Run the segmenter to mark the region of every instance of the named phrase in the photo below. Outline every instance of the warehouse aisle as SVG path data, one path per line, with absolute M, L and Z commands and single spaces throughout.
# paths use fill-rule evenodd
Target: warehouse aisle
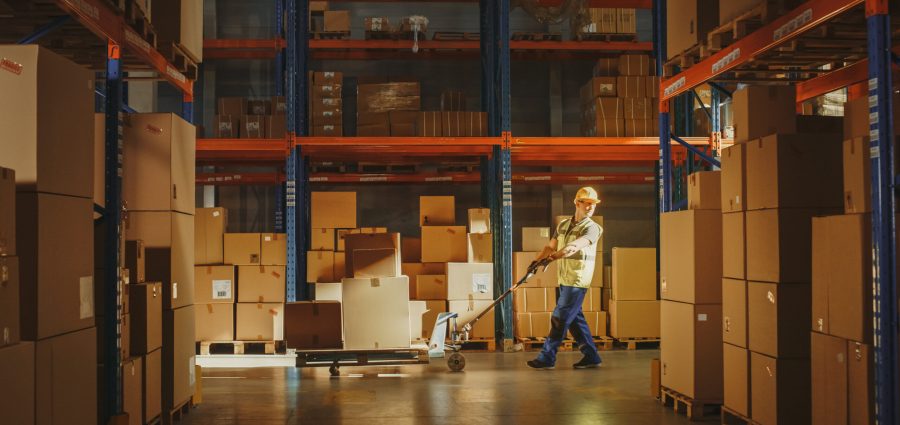
M 660 354 L 655 350 L 604 352 L 605 365 L 599 370 L 573 370 L 570 365 L 579 359 L 580 353 L 560 353 L 557 370 L 550 371 L 530 371 L 524 363 L 535 353 L 505 354 L 479 353 L 467 354 L 467 372 L 456 374 L 448 372 L 441 358 L 429 365 L 398 368 L 344 368 L 340 378 L 330 379 L 325 368 L 300 372 L 295 369 L 206 369 L 203 373 L 204 402 L 185 417 L 184 425 L 197 425 L 235 423 L 271 424 L 355 424 L 366 425 L 389 424 L 553 424 L 653 425 L 687 424 L 687 419 L 663 408 L 649 396 L 649 361 Z

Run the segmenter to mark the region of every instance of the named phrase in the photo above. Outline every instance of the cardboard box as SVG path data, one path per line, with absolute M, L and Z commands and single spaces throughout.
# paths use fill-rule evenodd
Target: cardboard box
M 357 89 L 357 112 L 383 112 L 399 110 L 412 111 L 417 111 L 421 109 L 420 86 L 418 82 L 395 82 L 391 83 L 371 84 L 358 84 Z
M 260 264 L 261 258 L 261 234 L 257 233 L 224 233 L 224 261 L 226 264 L 241 265 L 256 265 Z
M 86 329 L 37 341 L 34 346 L 34 376 L 35 400 L 40 400 L 40 408 L 35 409 L 36 423 L 48 424 L 64 422 L 68 424 L 97 424 L 97 355 L 95 342 L 97 337 L 96 328 L 91 327 Z
M 122 195 L 131 211 L 176 211 L 188 214 L 195 214 L 195 157 L 196 131 L 195 127 L 175 114 L 165 113 L 157 114 L 130 114 L 123 124 L 123 158 Z M 156 184 L 148 185 L 149 180 Z
M 811 332 L 811 358 L 810 362 L 811 374 L 811 403 L 812 423 L 819 424 L 848 424 L 848 372 L 847 341 L 842 338 Z
M 750 417 L 750 379 L 749 375 L 750 363 L 750 354 L 747 349 L 724 343 L 723 346 L 723 380 L 724 406 L 745 417 Z
M 380 248 L 376 249 L 356 249 L 352 251 L 353 261 L 353 278 L 369 278 L 396 277 L 400 275 L 400 260 L 398 250 L 391 248 Z
M 465 112 L 464 115 L 465 119 L 464 126 L 464 134 L 461 136 L 470 137 L 484 137 L 488 136 L 489 129 L 487 112 Z
M 455 198 L 452 196 L 420 196 L 419 201 L 419 222 L 420 226 L 439 226 L 444 225 L 451 226 L 456 224 L 455 209 Z
M 343 135 L 342 126 L 328 125 L 321 126 L 312 126 L 312 136 L 319 137 L 339 137 Z
M 601 311 L 601 288 L 587 288 L 582 304 L 582 311 L 587 312 Z M 548 310 L 544 311 L 552 311 L 555 304 L 553 306 L 549 306 Z
M 343 84 L 316 84 L 310 87 L 310 93 L 312 97 L 317 98 L 341 98 L 342 94 Z
M 145 248 L 142 240 L 127 240 L 125 244 L 125 250 L 124 255 L 125 267 L 128 272 L 127 278 L 129 283 L 140 283 L 146 281 L 146 273 Z
M 872 346 L 848 340 L 848 391 L 849 396 L 848 405 L 849 424 L 870 424 L 875 416 L 874 401 L 874 358 Z
M 480 314 L 494 301 L 492 300 L 452 300 L 448 301 L 448 311 L 458 313 L 456 321 L 458 329 L 462 331 L 461 327 L 475 319 Z M 480 339 L 490 339 L 495 338 L 495 310 L 493 309 L 486 314 L 474 325 L 472 330 L 469 334 L 469 338 Z
M 652 98 L 624 98 L 626 99 L 621 99 L 623 103 L 623 117 L 627 120 L 655 120 L 658 116 L 658 104 Z
M 0 347 L 0 364 L 6 365 L 0 371 L 0 382 L 5 383 L 0 389 L 0 409 L 3 413 L 2 418 L 10 424 L 35 424 L 35 342 L 21 342 L 17 344 L 5 347 Z M 85 345 L 95 346 L 89 343 Z
M 162 346 L 162 322 L 163 302 L 162 285 L 158 282 L 135 284 L 130 285 L 130 299 L 131 321 L 130 354 L 135 355 L 143 355 L 158 349 Z
M 422 261 L 430 263 L 438 262 L 463 262 L 467 260 L 467 236 L 465 226 L 424 226 L 421 228 L 422 246 Z
M 394 137 L 416 137 L 416 131 L 415 124 L 390 124 L 390 135 Z
M 558 263 L 553 261 L 547 269 L 536 274 L 523 284 L 520 288 L 531 287 L 540 287 L 553 288 L 558 287 Z M 513 278 L 516 283 L 526 275 L 528 267 L 538 254 L 537 252 L 513 252 Z
M 614 121 L 623 119 L 625 115 L 624 108 L 625 99 L 613 97 L 602 97 L 591 100 L 584 109 L 583 118 L 586 122 L 594 124 L 603 121 Z
M 329 251 L 307 251 L 307 273 L 306 280 L 309 283 L 324 282 L 330 282 L 334 281 L 334 253 Z M 346 264 L 353 264 L 347 261 Z M 352 269 L 351 272 L 347 275 L 352 275 Z
M 843 189 L 844 211 L 847 214 L 871 212 L 871 162 L 869 154 L 869 140 L 866 136 L 843 140 Z
M 162 378 L 163 409 L 171 409 L 188 400 L 194 392 L 195 378 L 195 306 L 191 305 L 177 309 L 164 311 L 163 318 Z M 238 319 L 238 325 L 243 325 L 242 320 Z
M 144 386 L 143 391 L 144 395 L 143 406 L 144 418 L 145 424 L 160 415 L 162 408 L 162 350 L 158 349 L 143 356 L 143 378 Z
M 651 359 L 650 389 L 650 396 L 656 399 L 660 399 L 661 394 L 660 390 L 661 384 L 661 364 L 660 359 L 653 358 L 655 359 Z
M 335 281 L 340 280 L 346 277 L 346 257 L 344 252 L 335 252 L 334 255 L 333 276 Z
M 751 418 L 756 422 L 763 424 L 795 424 L 810 423 L 811 406 L 810 361 L 808 357 L 800 359 L 773 358 L 751 351 L 750 385 L 751 391 Z
M 263 115 L 245 115 L 241 117 L 240 138 L 260 139 L 269 138 L 265 132 L 267 125 L 267 116 Z
M 801 135 L 773 135 L 749 142 L 746 149 L 747 159 L 746 166 L 747 208 L 751 210 L 767 208 L 794 208 L 827 207 L 841 208 L 843 204 L 841 174 L 837 173 L 822 173 L 821 170 L 836 170 L 842 168 L 840 135 Z
M 410 348 L 409 323 L 409 308 L 408 297 L 409 285 L 407 276 L 400 277 L 364 279 L 344 279 L 342 287 L 343 313 L 343 317 L 345 341 L 344 349 L 396 348 Z
M 92 200 L 88 198 L 79 198 L 38 193 L 27 193 L 19 192 L 16 196 L 16 220 L 18 243 L 20 315 L 21 336 L 22 340 L 36 340 L 94 326 L 94 241 L 92 231 Z
M 872 340 L 872 266 L 871 217 L 865 213 L 824 217 L 816 217 L 812 219 L 812 305 L 813 330 L 851 340 L 870 344 Z
M 287 264 L 287 241 L 286 234 L 282 233 L 264 233 L 260 235 L 261 243 L 261 265 L 283 265 Z
M 321 229 L 313 228 L 310 233 L 310 250 L 335 251 L 335 229 L 319 228 Z
M 234 340 L 235 331 L 234 326 L 234 310 L 235 308 L 233 303 L 225 304 L 210 304 L 197 303 L 195 309 L 195 338 L 199 341 L 230 341 Z
M 694 210 L 721 210 L 721 171 L 702 171 L 693 173 L 688 176 L 688 208 Z
M 473 263 L 493 263 L 493 241 L 492 234 L 488 233 L 484 234 L 470 234 L 467 235 L 468 241 L 468 262 Z
M 660 77 L 656 76 L 649 76 L 645 78 L 647 94 L 650 98 L 657 100 L 659 99 L 660 91 Z M 655 61 L 651 61 L 651 73 L 656 73 L 655 65 Z M 695 116 L 706 115 L 705 113 L 696 113 L 695 111 Z M 658 113 L 658 104 L 655 109 Z
M 474 234 L 483 234 L 492 232 L 491 223 L 491 216 L 490 209 L 486 208 L 473 208 L 468 210 L 468 225 L 469 233 Z
M 422 339 L 423 331 L 422 324 L 422 319 L 427 310 L 427 306 L 426 301 L 409 301 L 410 317 L 410 340 L 418 340 Z
M 343 347 L 342 336 L 342 322 L 341 303 L 333 301 L 318 301 L 308 302 L 285 303 L 284 309 L 285 317 L 284 334 L 287 347 L 299 349 L 339 349 Z
M 616 8 L 617 21 L 616 30 L 617 33 L 630 34 L 636 33 L 636 10 L 633 8 Z
M 342 283 L 340 282 L 320 282 L 318 283 L 313 283 L 314 289 L 315 301 L 341 301 Z
M 667 58 L 672 58 L 699 43 L 706 41 L 708 32 L 718 26 L 719 15 L 718 6 L 719 0 L 673 0 L 667 4 L 666 10 L 667 26 Z
M 621 301 L 613 299 L 609 303 L 609 316 L 610 336 L 617 338 L 658 338 L 660 334 L 660 306 L 659 301 Z
M 619 57 L 608 57 L 606 58 L 600 58 L 596 61 L 592 70 L 592 75 L 596 77 L 597 76 L 601 76 L 614 77 L 618 75 Z
M 551 326 L 551 312 L 542 312 L 540 313 L 530 313 L 531 317 L 531 337 L 546 337 L 550 334 Z
M 811 312 L 811 294 L 809 285 L 801 284 L 790 285 L 755 282 L 748 282 L 747 296 L 748 324 L 748 348 L 754 352 L 780 358 L 808 358 L 809 354 L 808 322 Z
M 421 238 L 409 237 L 402 236 L 401 239 L 401 259 L 402 263 L 417 263 L 421 261 Z
M 153 24 L 157 31 L 161 42 L 170 42 L 178 44 L 182 51 L 191 58 L 193 62 L 198 64 L 203 61 L 203 2 L 184 0 L 178 1 L 155 1 L 150 4 L 154 19 Z
M 287 111 L 286 100 L 286 96 L 272 96 L 270 101 L 272 106 L 272 110 L 271 114 L 274 116 L 278 116 L 285 115 Z
M 214 116 L 213 136 L 217 138 L 228 139 L 235 139 L 240 137 L 241 121 L 241 115 L 217 115 Z
M 237 302 L 276 303 L 285 302 L 285 266 L 237 266 L 239 287 Z
M 516 313 L 515 316 L 514 333 L 516 338 L 521 339 L 526 338 L 530 338 L 534 337 L 532 329 L 532 324 L 531 320 L 532 314 L 530 313 Z
M 648 96 L 647 89 L 644 77 L 634 76 L 620 76 L 616 78 L 616 87 L 617 97 L 622 98 L 647 98 Z
M 736 144 L 722 150 L 721 157 L 721 209 L 723 212 L 733 212 L 746 210 L 746 183 L 745 179 L 746 159 L 746 144 Z
M 625 54 L 618 57 L 618 74 L 621 76 L 648 76 L 652 74 L 650 67 L 651 62 L 649 55 L 639 54 Z
M 586 129 L 583 135 L 589 137 L 624 137 L 625 133 L 624 120 L 620 119 L 613 120 L 599 120 L 591 123 Z
M 15 233 L 16 223 L 15 218 L 16 210 L 15 199 L 16 183 L 14 170 L 0 167 L 0 202 L 0 233 L 0 255 L 7 256 L 11 256 L 16 255 Z
M 417 299 L 416 288 L 416 284 L 417 276 L 424 275 L 438 275 L 446 273 L 446 265 L 442 263 L 401 263 L 401 274 L 408 277 L 410 282 L 410 299 Z
M 231 265 L 213 266 L 194 266 L 194 281 L 195 287 L 194 304 L 212 304 L 219 303 L 230 304 L 235 302 L 235 267 Z M 242 290 L 246 289 L 242 282 Z
M 14 257 L 0 257 L 0 347 L 15 344 L 20 341 L 20 296 L 19 265 L 18 258 Z
M 128 425 L 143 425 L 142 402 L 144 397 L 143 392 L 143 359 L 140 357 L 135 357 L 123 361 L 121 373 L 122 379 L 122 411 L 128 415 Z
M 603 252 L 598 250 L 603 247 L 598 245 L 598 249 L 596 255 L 594 267 L 592 276 L 590 286 L 598 288 L 604 286 L 604 271 Z M 601 245 L 602 243 L 602 236 L 601 238 Z
M 522 247 L 523 251 L 530 251 L 539 252 L 543 250 L 545 246 L 547 246 L 552 235 L 549 227 L 522 227 Z
M 272 105 L 270 100 L 247 100 L 247 113 L 251 115 L 272 115 Z
M 399 233 L 361 233 L 357 234 L 350 234 L 345 236 L 346 251 L 345 262 L 345 276 L 353 276 L 355 268 L 353 252 L 359 249 L 387 249 L 400 251 L 401 247 Z M 401 271 L 401 259 L 402 254 L 394 255 L 394 270 Z
M 433 111 L 435 112 L 418 112 L 416 126 L 417 136 L 422 137 L 443 137 L 443 128 L 441 112 Z
M 612 299 L 624 301 L 655 300 L 657 292 L 656 261 L 656 250 L 652 248 L 625 248 L 615 247 L 612 251 Z
M 447 301 L 441 300 L 425 300 L 427 311 L 422 317 L 422 338 L 430 339 L 439 314 L 448 311 L 447 306 Z
M 796 132 L 796 90 L 787 86 L 760 86 L 750 86 L 734 92 L 732 102 L 734 120 L 735 142 L 740 143 L 775 134 L 792 134 Z
M 634 119 L 636 120 L 624 119 L 625 137 L 650 137 L 658 135 L 659 127 L 659 123 L 657 119 L 648 120 Z
M 600 336 L 607 336 L 608 320 L 607 313 L 603 311 L 596 311 L 594 312 L 586 312 L 585 317 L 591 331 L 591 336 L 599 337 Z
M 722 273 L 723 277 L 739 279 L 744 279 L 746 275 L 746 216 L 744 212 L 722 213 Z
M 724 278 L 722 281 L 722 337 L 723 341 L 736 346 L 745 348 L 749 345 L 747 341 L 748 325 L 747 298 L 747 281 Z
M 722 306 L 717 304 L 697 305 L 671 301 L 662 301 L 660 308 L 661 323 L 660 346 L 662 368 L 661 385 L 697 400 L 723 400 Z
M 357 209 L 356 192 L 311 192 L 311 228 L 355 228 L 357 225 Z
M 441 92 L 440 102 L 441 106 L 441 111 L 465 111 L 465 93 L 461 90 L 452 90 L 448 89 Z
M 460 111 L 446 111 L 441 112 L 442 132 L 445 137 L 461 137 L 465 136 L 465 113 Z
M 415 279 L 416 285 L 415 298 L 422 300 L 447 300 L 447 280 L 446 275 L 426 275 L 422 274 L 414 277 L 410 277 L 410 279 Z
M 336 11 L 326 10 L 324 13 L 324 32 L 350 32 L 350 20 L 349 11 Z
M 520 313 L 528 313 L 553 311 L 556 305 L 556 288 L 519 288 L 513 295 L 514 307 L 514 311 Z
M 313 73 L 313 77 L 312 82 L 316 85 L 328 85 L 343 84 L 343 72 L 327 71 L 317 71 Z
M 686 210 L 660 214 L 660 246 L 662 250 L 660 257 L 661 264 L 660 273 L 660 294 L 662 299 L 689 303 L 704 304 L 720 303 L 722 298 L 721 287 L 722 263 L 722 214 L 717 210 Z
M 811 279 L 811 239 L 812 217 L 821 214 L 829 214 L 827 210 L 791 209 L 750 211 L 746 212 L 746 236 L 747 280 L 766 282 L 793 283 L 809 283 Z
M 388 17 L 366 17 L 364 20 L 364 30 L 371 32 L 390 32 L 393 30 L 391 26 L 390 21 Z
M 267 341 L 280 340 L 284 339 L 284 308 L 285 304 L 279 303 L 236 303 L 236 323 L 235 336 L 236 340 L 253 341 Z
M 287 130 L 286 116 L 282 114 L 280 115 L 275 115 L 267 116 L 265 121 L 267 126 L 265 132 L 268 138 L 273 139 L 285 139 Z
M 492 263 L 452 263 L 447 263 L 447 276 L 448 300 L 494 300 L 493 267 Z
M 7 101 L 0 109 L 1 126 L 4 130 L 0 143 L 0 149 L 3 153 L 0 166 L 15 169 L 15 178 L 19 190 L 92 198 L 95 167 L 103 167 L 94 163 L 94 75 L 92 71 L 37 45 L 5 45 L 0 48 L 0 57 L 4 58 L 4 71 L 0 77 L 0 90 Z
M 588 104 L 600 97 L 617 97 L 617 82 L 616 77 L 593 77 L 581 88 L 580 93 L 582 104 Z
M 222 115 L 241 116 L 247 114 L 247 102 L 246 98 L 240 97 L 219 97 L 217 100 L 217 114 Z

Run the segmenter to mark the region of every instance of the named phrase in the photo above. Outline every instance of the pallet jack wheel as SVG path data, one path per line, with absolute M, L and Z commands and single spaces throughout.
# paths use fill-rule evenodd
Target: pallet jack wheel
M 339 367 L 337 364 L 334 364 L 330 366 L 329 369 L 330 376 L 335 377 L 340 376 Z
M 450 370 L 454 372 L 460 372 L 465 368 L 466 362 L 464 355 L 458 352 L 453 352 L 448 358 L 447 363 Z

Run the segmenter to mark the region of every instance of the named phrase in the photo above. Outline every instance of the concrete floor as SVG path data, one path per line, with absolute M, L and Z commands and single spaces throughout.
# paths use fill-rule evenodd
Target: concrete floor
M 530 370 L 524 363 L 536 353 L 466 353 L 467 365 L 463 373 L 450 373 L 443 359 L 433 359 L 432 364 L 397 367 L 342 368 L 340 378 L 330 378 L 326 367 L 300 370 L 293 368 L 207 369 L 203 371 L 203 403 L 191 411 L 181 422 L 186 425 L 245 423 L 252 424 L 352 424 L 366 425 L 445 424 L 481 425 L 486 424 L 558 424 L 655 425 L 688 424 L 686 419 L 661 406 L 649 396 L 649 361 L 660 354 L 657 350 L 603 351 L 604 364 L 600 369 L 574 370 L 570 366 L 580 358 L 580 353 L 560 353 L 556 369 L 548 371 Z

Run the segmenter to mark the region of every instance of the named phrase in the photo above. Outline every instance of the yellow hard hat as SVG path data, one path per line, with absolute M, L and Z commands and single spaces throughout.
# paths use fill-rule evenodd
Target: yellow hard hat
M 596 204 L 601 202 L 595 189 L 591 187 L 581 187 L 577 192 L 575 198 L 576 202 L 581 200 L 591 202 Z

